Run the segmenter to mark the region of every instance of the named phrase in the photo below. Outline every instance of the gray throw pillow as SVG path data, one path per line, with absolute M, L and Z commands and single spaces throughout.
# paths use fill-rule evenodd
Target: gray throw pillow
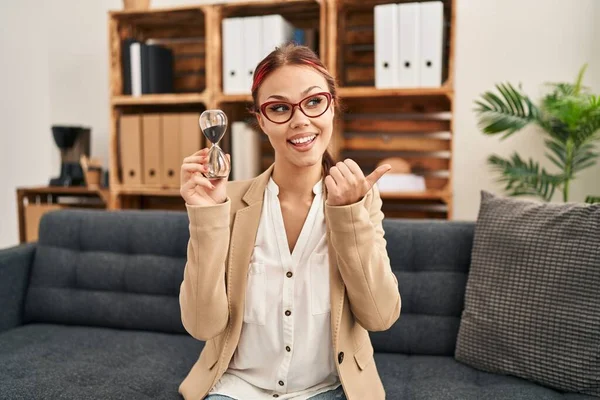
M 482 190 L 480 210 L 475 228 L 471 265 L 466 288 L 464 309 L 458 334 L 455 359 L 480 370 L 521 377 L 552 388 L 591 395 L 600 396 L 600 204 L 589 205 L 572 203 L 561 204 L 500 197 Z

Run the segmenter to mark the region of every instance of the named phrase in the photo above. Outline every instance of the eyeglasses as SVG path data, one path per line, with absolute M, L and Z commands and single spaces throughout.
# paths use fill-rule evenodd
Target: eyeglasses
M 332 96 L 330 92 L 320 92 L 309 96 L 294 104 L 284 101 L 271 101 L 263 103 L 260 107 L 261 114 L 265 116 L 270 121 L 277 124 L 282 124 L 288 122 L 292 117 L 297 106 L 303 114 L 310 118 L 315 118 L 324 114 L 328 109 L 330 105 Z

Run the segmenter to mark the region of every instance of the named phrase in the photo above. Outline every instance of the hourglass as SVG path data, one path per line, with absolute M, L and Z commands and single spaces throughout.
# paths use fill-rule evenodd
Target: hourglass
M 222 139 L 227 129 L 227 118 L 225 114 L 222 110 L 206 110 L 201 115 L 199 119 L 200 127 L 204 135 L 212 144 L 208 154 L 208 172 L 203 175 L 210 179 L 217 179 L 226 178 L 230 170 L 230 164 L 223 150 L 218 146 L 218 142 Z

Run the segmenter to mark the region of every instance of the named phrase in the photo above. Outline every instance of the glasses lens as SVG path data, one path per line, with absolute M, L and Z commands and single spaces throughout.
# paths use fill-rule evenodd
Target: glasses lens
M 319 95 L 311 96 L 302 101 L 301 107 L 305 114 L 310 117 L 315 117 L 319 116 L 325 112 L 329 106 L 329 102 L 327 96 L 321 94 Z
M 266 117 L 270 120 L 274 122 L 284 122 L 289 119 L 292 111 L 292 106 L 286 103 L 273 103 L 265 107 Z

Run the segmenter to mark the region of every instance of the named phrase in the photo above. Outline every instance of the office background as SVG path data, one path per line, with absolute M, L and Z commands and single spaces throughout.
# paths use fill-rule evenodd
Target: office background
M 122 0 L 85 1 L 67 0 L 42 1 L 24 0 L 17 2 L 0 2 L 0 55 L 1 120 L 0 150 L 0 248 L 18 243 L 16 187 L 45 184 L 59 172 L 59 156 L 50 131 L 51 124 L 76 124 L 90 126 L 93 133 L 91 152 L 108 166 L 109 94 L 107 11 L 122 8 Z M 498 82 L 521 82 L 525 92 L 537 97 L 546 81 L 573 81 L 582 64 L 589 63 L 584 83 L 597 93 L 600 88 L 600 28 L 597 23 L 600 18 L 600 2 L 591 0 L 458 0 L 455 66 L 454 187 L 454 220 L 476 220 L 479 204 L 479 191 L 483 189 L 496 191 L 500 188 L 485 161 L 491 152 L 506 156 L 517 150 L 524 156 L 542 159 L 545 150 L 540 136 L 528 131 L 505 142 L 484 136 L 477 127 L 472 100 Z M 600 193 L 599 167 L 595 166 L 585 171 L 572 185 L 572 201 L 583 201 L 588 193 Z M 201 3 L 201 1 L 184 1 L 152 0 L 152 6 L 156 8 Z

